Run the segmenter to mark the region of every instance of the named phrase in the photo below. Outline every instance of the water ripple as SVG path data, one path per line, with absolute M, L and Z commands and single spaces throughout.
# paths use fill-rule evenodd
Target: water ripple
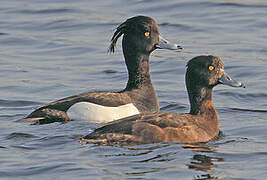
M 32 10 L 27 9 L 27 10 L 16 11 L 16 13 L 29 14 L 48 14 L 63 13 L 73 13 L 78 12 L 75 9 L 61 8 L 57 9 L 48 9 L 34 10 L 30 9 Z
M 243 99 L 247 101 L 251 101 L 251 100 L 255 101 L 255 99 L 267 99 L 267 93 L 241 93 L 235 92 L 235 93 L 227 91 L 217 91 L 218 94 L 225 96 L 225 97 L 230 96 L 240 99 Z
M 180 104 L 169 104 L 167 105 L 162 107 L 159 109 L 163 111 L 170 110 L 180 110 L 178 109 L 182 110 L 186 110 L 187 108 L 188 107 Z
M 8 33 L 1 33 L 0 31 L 0 35 L 8 35 Z
M 1 48 L 0 53 L 1 77 L 0 122 L 1 158 L 0 179 L 67 179 L 147 179 L 225 179 L 265 179 L 267 138 L 266 129 L 267 96 L 266 91 L 266 30 L 266 11 L 267 3 L 263 1 L 220 0 L 214 1 L 139 0 L 133 1 L 116 0 L 108 1 L 35 0 L 21 1 L 2 0 L 0 10 L 0 40 Z M 57 123 L 41 126 L 32 126 L 27 123 L 23 124 L 16 121 L 29 113 L 38 105 L 85 91 L 103 89 L 112 86 L 116 89 L 125 85 L 127 74 L 121 48 L 121 37 L 118 43 L 118 52 L 111 57 L 107 57 L 106 48 L 112 35 L 119 24 L 125 19 L 138 14 L 148 14 L 156 19 L 163 35 L 172 42 L 179 38 L 187 50 L 175 54 L 169 51 L 155 51 L 151 56 L 151 76 L 160 99 L 161 110 L 179 113 L 188 112 L 189 105 L 184 84 L 184 77 L 186 61 L 197 55 L 213 53 L 225 60 L 226 68 L 233 77 L 247 82 L 247 89 L 241 90 L 216 89 L 214 99 L 221 122 L 221 129 L 225 132 L 216 141 L 200 144 L 163 143 L 126 147 L 106 147 L 89 144 L 79 144 L 78 137 L 87 134 L 99 125 L 73 121 L 65 124 Z
M 243 112 L 241 111 L 250 112 L 256 112 L 263 113 L 267 113 L 267 110 L 253 109 L 249 109 L 235 108 L 228 108 L 234 111 L 239 111 Z
M 0 100 L 0 106 L 7 107 L 20 107 L 29 106 L 38 105 L 41 103 L 32 101 L 16 100 Z
M 69 163 L 60 163 L 62 164 L 54 165 L 45 165 L 47 166 L 39 165 L 38 167 L 38 165 L 30 167 L 17 169 L 18 170 L 14 170 L 11 172 L 6 172 L 0 171 L 2 177 L 17 177 L 33 175 L 40 174 L 47 172 L 52 170 L 53 171 L 57 169 L 71 165 L 73 164 Z
M 14 132 L 16 133 L 12 133 L 5 138 L 9 140 L 14 139 L 25 139 L 38 137 L 31 134 L 25 133 L 18 133 Z
M 172 23 L 166 22 L 162 22 L 164 23 L 160 23 L 159 26 L 163 26 L 164 28 L 164 26 L 176 28 L 177 30 L 179 29 L 183 31 L 198 32 L 204 31 L 206 30 L 195 27 L 187 25 L 181 24 Z
M 247 4 L 239 3 L 229 2 L 226 2 L 222 3 L 210 3 L 214 5 L 212 6 L 216 6 L 231 7 L 241 7 L 256 8 L 266 8 L 267 6 L 267 5 L 263 4 Z

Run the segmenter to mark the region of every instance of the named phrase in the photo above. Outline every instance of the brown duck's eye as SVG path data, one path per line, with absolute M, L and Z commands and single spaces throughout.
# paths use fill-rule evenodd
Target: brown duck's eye
M 149 32 L 145 32 L 144 36 L 145 35 L 147 37 L 149 37 L 150 33 Z
M 209 68 L 210 71 L 214 70 L 214 66 L 210 65 Z

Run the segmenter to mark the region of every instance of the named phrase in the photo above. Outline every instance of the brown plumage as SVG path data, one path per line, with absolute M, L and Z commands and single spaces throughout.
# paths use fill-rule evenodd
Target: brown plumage
M 190 112 L 186 114 L 166 113 L 162 112 L 141 114 L 108 123 L 98 128 L 90 134 L 82 138 L 80 142 L 94 143 L 102 145 L 131 145 L 151 143 L 168 142 L 172 141 L 184 143 L 195 143 L 211 141 L 216 138 L 219 133 L 219 120 L 212 101 L 212 88 L 219 84 L 224 84 L 235 87 L 244 87 L 243 84 L 233 80 L 224 72 L 224 67 L 222 62 L 218 57 L 210 56 L 199 56 L 192 59 L 188 62 L 186 76 L 186 85 L 189 96 L 190 104 L 191 105 Z

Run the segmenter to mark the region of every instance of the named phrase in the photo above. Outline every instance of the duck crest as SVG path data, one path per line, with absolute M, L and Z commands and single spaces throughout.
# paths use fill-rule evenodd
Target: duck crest
M 111 43 L 108 49 L 108 52 L 113 53 L 115 52 L 115 49 L 117 41 L 121 35 L 128 33 L 126 32 L 135 31 L 139 31 L 139 27 L 142 26 L 144 27 L 145 26 L 148 24 L 152 24 L 155 26 L 157 26 L 156 22 L 151 18 L 150 17 L 142 16 L 136 16 L 128 19 L 117 27 L 116 30 L 111 39 Z

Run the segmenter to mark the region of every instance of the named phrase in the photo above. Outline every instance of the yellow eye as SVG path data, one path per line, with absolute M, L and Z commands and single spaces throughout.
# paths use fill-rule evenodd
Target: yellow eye
M 145 36 L 148 37 L 149 37 L 150 33 L 149 32 L 145 32 Z
M 210 67 L 209 65 L 209 69 L 211 72 L 214 68 L 215 67 L 211 65 Z

